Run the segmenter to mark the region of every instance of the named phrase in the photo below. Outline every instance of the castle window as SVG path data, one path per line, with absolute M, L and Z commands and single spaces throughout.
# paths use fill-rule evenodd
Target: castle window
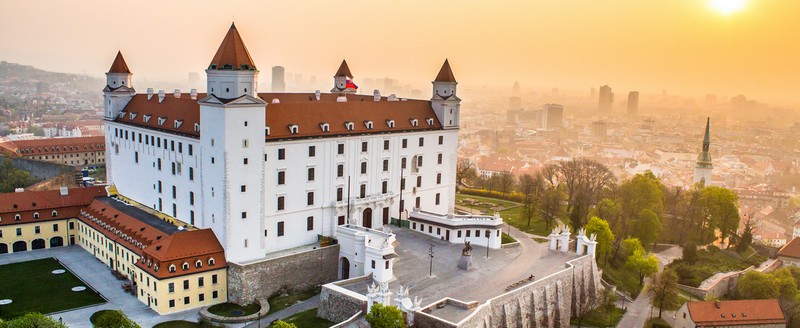
M 265 136 L 270 136 L 270 127 L 265 127 Z
M 200 125 L 199 123 L 195 123 L 194 126 L 194 132 L 198 132 L 199 134 L 200 130 Z
M 393 120 L 387 120 L 386 123 L 389 128 L 394 128 L 395 126 L 395 121 Z
M 201 268 L 202 266 L 202 261 L 198 260 L 197 260 L 195 264 L 196 268 Z
M 428 126 L 432 126 L 434 121 L 433 122 L 433 118 L 426 118 L 426 124 L 427 122 Z
M 210 258 L 208 261 L 208 265 L 211 266 L 213 266 L 215 264 L 215 260 L 214 258 Z
M 364 123 L 366 128 L 371 130 L 373 127 L 373 122 L 371 121 L 365 121 Z
M 349 121 L 344 123 L 345 126 L 348 131 L 353 131 L 354 129 L 354 123 Z
M 444 140 L 443 136 L 439 136 L 438 139 L 438 144 L 441 145 L 443 144 L 443 138 Z
M 173 265 L 170 265 L 168 269 L 169 272 L 174 272 L 176 271 L 176 267 L 173 263 Z
M 327 123 L 322 123 L 321 122 L 320 127 L 323 133 L 324 132 L 329 132 L 330 130 L 330 125 Z
M 289 125 L 289 129 L 291 134 L 298 134 L 299 132 L 299 126 L 295 124 L 293 125 Z
M 57 217 L 58 215 L 57 210 L 56 212 L 55 210 L 51 212 L 51 216 L 53 217 Z
M 280 236 L 284 236 L 284 221 L 281 221 L 277 223 L 277 234 L 280 238 Z
M 186 262 L 185 261 L 182 265 L 182 269 L 184 270 L 188 270 L 189 268 L 189 264 Z
M 129 113 L 129 119 L 131 120 L 135 119 L 135 118 L 137 115 L 137 113 Z
M 413 127 L 417 127 L 418 125 L 418 119 L 412 119 L 411 118 L 410 123 L 412 126 Z
M 166 122 L 166 117 L 159 117 L 157 123 L 160 127 L 161 126 Z
M 40 218 L 39 217 L 39 213 L 37 212 L 36 212 L 33 214 L 33 218 L 36 219 Z
M 183 121 L 181 120 L 175 120 L 174 123 L 174 128 L 176 129 L 180 128 L 181 124 L 182 126 Z
M 144 123 L 148 123 L 151 118 L 151 115 L 143 115 L 143 121 Z M 198 128 L 199 130 L 199 126 L 198 124 Z

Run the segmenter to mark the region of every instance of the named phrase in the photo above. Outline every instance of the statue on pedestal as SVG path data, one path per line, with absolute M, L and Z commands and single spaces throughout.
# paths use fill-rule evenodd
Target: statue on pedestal
M 462 251 L 462 256 L 471 256 L 472 247 L 470 243 L 470 241 L 466 241 L 465 244 L 465 246 Z
M 458 267 L 463 270 L 469 270 L 472 268 L 471 261 L 471 252 L 473 248 L 472 247 L 469 241 L 467 241 L 466 240 L 464 249 L 462 251 L 462 255 L 458 263 Z

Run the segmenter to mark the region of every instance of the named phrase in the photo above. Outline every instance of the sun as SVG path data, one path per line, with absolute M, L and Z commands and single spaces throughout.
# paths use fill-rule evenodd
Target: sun
M 739 11 L 743 10 L 746 4 L 746 0 L 710 0 L 710 6 L 715 10 L 725 15 L 729 15 Z

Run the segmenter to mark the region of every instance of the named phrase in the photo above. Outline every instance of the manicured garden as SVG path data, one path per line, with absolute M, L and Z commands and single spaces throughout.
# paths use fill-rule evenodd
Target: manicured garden
M 321 289 L 320 287 L 316 287 L 308 290 L 290 294 L 273 296 L 268 300 L 270 307 L 269 314 L 279 311 L 288 307 L 298 302 L 306 300 L 320 293 Z
M 100 295 L 67 270 L 53 258 L 9 264 L 0 266 L 0 293 L 0 299 L 11 299 L 12 303 L 5 305 L 0 305 L 0 319 L 11 319 L 29 312 L 50 313 L 106 302 Z M 85 291 L 72 291 L 72 287 L 85 286 Z M 53 274 L 53 270 L 66 270 L 60 274 Z
M 237 317 L 244 316 L 256 313 L 261 309 L 260 305 L 256 303 L 249 304 L 244 306 L 233 303 L 221 303 L 212 306 L 208 308 L 208 311 L 213 314 L 226 317 Z
M 529 227 L 527 220 L 523 215 L 523 209 L 522 204 L 505 200 L 464 194 L 456 194 L 456 203 L 457 205 L 481 211 L 485 215 L 493 215 L 495 210 L 500 209 L 506 209 L 499 213 L 506 223 L 511 225 L 522 231 L 542 236 L 546 236 L 550 234 L 550 230 L 552 226 L 548 229 L 545 222 L 536 214 L 532 219 Z
M 296 314 L 292 316 L 286 318 L 281 321 L 292 324 L 300 328 L 328 328 L 336 324 L 336 323 L 320 318 L 316 316 L 317 312 L 317 308 L 313 308 Z M 272 327 L 276 327 L 273 324 Z

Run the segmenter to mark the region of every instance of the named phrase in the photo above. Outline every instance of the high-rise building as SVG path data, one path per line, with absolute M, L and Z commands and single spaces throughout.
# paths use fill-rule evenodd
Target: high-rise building
M 272 91 L 275 92 L 281 92 L 279 93 L 285 92 L 286 87 L 285 80 L 285 71 L 284 67 L 280 66 L 273 66 L 272 69 Z
M 635 115 L 638 113 L 639 97 L 639 92 L 637 91 L 631 91 L 628 96 L 627 110 L 627 114 L 630 115 Z
M 614 99 L 614 95 L 611 88 L 607 85 L 605 85 L 600 87 L 599 92 L 599 110 L 602 112 L 609 112 L 612 110 Z
M 557 130 L 562 127 L 563 117 L 563 106 L 558 104 L 545 104 L 543 108 L 542 123 L 543 129 L 548 130 Z
M 603 121 L 594 121 L 596 122 L 592 122 L 591 129 L 591 133 L 592 137 L 597 138 L 597 139 L 602 141 L 603 139 L 604 141 L 607 136 L 607 123 Z
M 520 86 L 519 82 L 515 82 L 512 88 L 512 96 L 517 97 L 520 95 Z
M 709 152 L 710 144 L 710 117 L 707 121 L 703 143 L 701 152 L 698 156 L 693 178 L 694 184 L 699 182 L 705 185 L 710 184 L 713 170 L 712 159 Z

